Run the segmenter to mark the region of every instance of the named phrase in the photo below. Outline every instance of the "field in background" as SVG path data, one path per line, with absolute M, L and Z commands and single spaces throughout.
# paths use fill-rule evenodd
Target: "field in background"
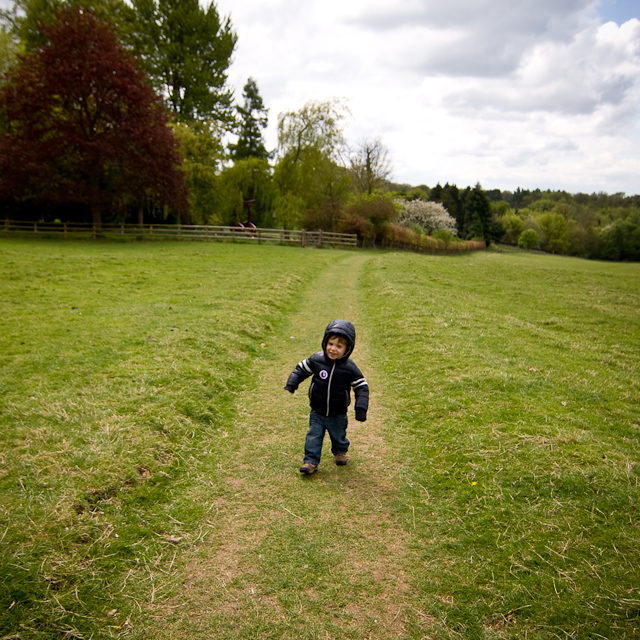
M 388 462 L 394 469 L 393 515 L 407 544 L 404 572 L 407 591 L 395 618 L 407 617 L 403 631 L 386 637 L 431 638 L 635 638 L 640 631 L 639 489 L 640 265 L 599 263 L 534 255 L 481 253 L 451 258 L 368 252 L 357 286 L 358 328 L 368 350 L 378 400 L 392 417 L 383 426 Z M 205 553 L 219 508 L 241 499 L 220 472 L 254 444 L 237 429 L 238 407 L 247 407 L 267 366 L 282 357 L 293 366 L 300 347 L 281 353 L 269 347 L 290 339 L 294 312 L 315 295 L 314 284 L 327 269 L 353 257 L 351 252 L 242 245 L 128 244 L 2 240 L 0 244 L 0 499 L 1 576 L 8 588 L 0 591 L 0 637 L 166 637 L 152 607 L 179 597 L 189 553 Z M 293 558 L 270 565 L 282 619 L 299 608 L 300 582 L 291 578 Z M 245 632 L 226 631 L 224 637 L 301 637 L 277 618 L 261 620 Z M 304 550 L 321 579 L 334 581 L 334 600 L 356 587 L 319 560 L 328 547 Z M 369 621 L 332 629 L 335 638 L 385 637 Z M 296 474 L 299 446 L 278 454 L 285 473 Z M 325 637 L 320 610 L 304 625 L 305 637 Z M 349 539 L 333 542 L 348 554 Z M 376 475 L 375 467 L 348 471 Z M 434 631 L 425 633 L 425 615 Z
M 362 297 L 379 361 L 391 384 L 384 398 L 396 410 L 397 420 L 387 435 L 397 446 L 401 462 L 400 483 L 408 530 L 412 530 L 421 565 L 415 579 L 427 609 L 460 625 L 465 637 L 480 638 L 491 632 L 541 638 L 634 638 L 640 633 L 640 265 L 605 263 L 538 255 L 485 253 L 454 261 L 390 254 L 370 261 Z

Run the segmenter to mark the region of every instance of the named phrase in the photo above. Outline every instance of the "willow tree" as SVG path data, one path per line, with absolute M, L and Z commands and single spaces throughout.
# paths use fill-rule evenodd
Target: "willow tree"
M 350 180 L 345 164 L 346 148 L 342 125 L 347 113 L 346 107 L 338 100 L 310 101 L 297 111 L 290 111 L 280 114 L 278 121 L 278 159 L 274 173 L 274 179 L 280 191 L 280 195 L 275 205 L 276 218 L 281 214 L 285 223 L 294 226 L 299 223 L 305 211 L 323 209 L 323 219 L 331 219 L 335 225 L 349 192 Z

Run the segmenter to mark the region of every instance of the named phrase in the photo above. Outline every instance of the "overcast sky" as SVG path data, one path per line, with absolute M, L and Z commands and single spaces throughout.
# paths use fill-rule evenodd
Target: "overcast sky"
M 432 185 L 449 182 L 462 187 L 480 182 L 485 189 L 548 188 L 577 192 L 640 193 L 640 1 L 632 0 L 354 0 L 216 0 L 220 15 L 230 16 L 239 40 L 229 76 L 239 102 L 246 79 L 252 75 L 270 112 L 266 137 L 269 148 L 277 145 L 276 126 L 278 113 L 298 108 L 307 101 L 343 98 L 352 112 L 345 129 L 350 144 L 379 136 L 389 151 L 395 182 Z
M 393 0 L 215 0 L 221 16 L 230 16 L 239 40 L 229 76 L 239 102 L 246 79 L 252 75 L 270 112 L 266 138 L 269 149 L 277 146 L 276 125 L 279 112 L 298 109 L 308 100 L 344 99 L 352 114 L 346 124 L 347 139 L 354 148 L 361 140 L 379 137 L 389 152 L 395 182 L 432 185 L 449 182 L 464 187 L 480 182 L 485 189 L 546 188 L 575 191 L 640 194 L 640 0 Z M 10 0 L 0 0 L 0 6 L 10 5 Z

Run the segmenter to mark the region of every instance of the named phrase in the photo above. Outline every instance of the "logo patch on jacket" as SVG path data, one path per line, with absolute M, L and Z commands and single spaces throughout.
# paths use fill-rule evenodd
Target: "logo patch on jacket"
M 320 378 L 324 380 L 327 379 L 329 374 L 328 373 L 326 370 L 321 370 L 319 373 Z

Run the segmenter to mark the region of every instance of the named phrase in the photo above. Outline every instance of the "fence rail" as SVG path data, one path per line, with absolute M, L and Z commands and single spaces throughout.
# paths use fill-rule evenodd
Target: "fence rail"
M 229 226 L 197 225 L 176 225 L 160 224 L 146 225 L 124 224 L 104 224 L 99 227 L 91 224 L 79 223 L 48 223 L 15 221 L 5 220 L 0 227 L 0 231 L 6 234 L 13 233 L 29 233 L 45 235 L 57 234 L 66 237 L 134 237 L 148 239 L 191 239 L 208 241 L 231 241 L 236 242 L 290 244 L 321 247 L 325 246 L 358 247 L 357 236 L 353 234 L 345 234 L 322 231 L 291 230 L 248 228 Z
M 61 235 L 66 238 L 99 237 L 114 238 L 171 239 L 205 241 L 225 241 L 261 244 L 266 243 L 307 247 L 359 247 L 357 235 L 319 231 L 268 229 L 231 226 L 158 224 L 148 225 L 126 224 L 104 224 L 99 227 L 85 223 L 45 223 L 4 220 L 0 222 L 0 235 L 34 234 L 44 236 Z M 428 236 L 419 236 L 410 230 L 393 226 L 391 235 L 384 238 L 379 248 L 437 254 L 451 254 L 482 250 L 486 248 L 485 242 L 459 240 L 448 242 Z M 369 243 L 365 242 L 360 246 L 369 247 Z M 372 243 L 369 248 L 377 248 Z

